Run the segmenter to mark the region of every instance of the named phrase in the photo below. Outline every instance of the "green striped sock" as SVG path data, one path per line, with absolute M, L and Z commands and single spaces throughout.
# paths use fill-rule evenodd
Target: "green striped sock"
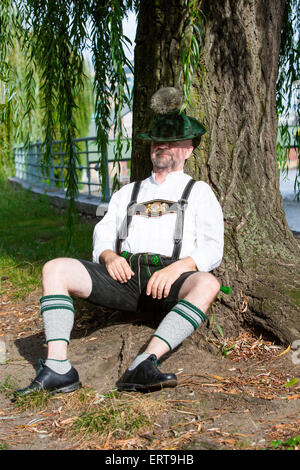
M 183 299 L 181 299 L 166 316 L 162 321 L 153 335 L 161 339 L 169 346 L 170 350 L 174 349 L 180 344 L 194 331 L 195 331 L 206 318 L 205 314 L 201 310 L 191 303 Z
M 71 331 L 74 323 L 74 311 L 73 300 L 71 297 L 64 295 L 49 295 L 43 296 L 40 300 L 41 306 L 41 311 L 43 318 L 46 341 L 47 342 L 58 340 L 63 340 L 69 343 Z

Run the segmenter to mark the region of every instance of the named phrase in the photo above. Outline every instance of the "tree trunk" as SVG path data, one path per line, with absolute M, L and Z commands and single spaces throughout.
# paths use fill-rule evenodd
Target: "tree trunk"
M 225 223 L 225 252 L 222 264 L 215 272 L 223 283 L 232 287 L 232 295 L 222 295 L 221 302 L 216 302 L 217 319 L 226 333 L 232 333 L 242 323 L 270 333 L 282 343 L 288 343 L 300 338 L 300 257 L 299 246 L 287 225 L 280 193 L 276 159 L 276 121 L 275 96 L 280 36 L 285 0 L 214 0 L 199 1 L 199 7 L 205 19 L 205 32 L 200 65 L 193 82 L 192 93 L 194 105 L 187 113 L 196 117 L 205 125 L 207 131 L 194 155 L 187 163 L 186 171 L 196 178 L 206 181 L 214 191 L 223 208 Z M 148 146 L 135 139 L 136 134 L 151 127 L 153 115 L 149 108 L 151 95 L 161 86 L 181 86 L 178 82 L 181 61 L 179 45 L 187 13 L 182 0 L 150 2 L 142 0 L 140 4 L 135 54 L 135 69 L 132 172 L 133 179 L 148 177 L 151 170 Z

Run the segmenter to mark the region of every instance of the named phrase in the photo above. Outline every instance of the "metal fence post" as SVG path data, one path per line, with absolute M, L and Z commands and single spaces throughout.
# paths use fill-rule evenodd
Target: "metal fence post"
M 104 193 L 104 201 L 107 202 L 110 200 L 110 196 L 109 177 L 109 173 L 108 158 L 108 154 L 107 145 L 105 149 L 104 157 L 106 168 L 106 177 Z
M 33 181 L 32 174 L 32 168 L 31 170 L 32 164 L 32 143 L 30 140 L 29 144 L 27 154 L 25 158 L 25 171 L 26 177 L 25 179 L 30 183 L 34 182 Z
M 51 142 L 50 151 L 50 165 L 49 172 L 50 186 L 52 189 L 55 185 L 54 167 L 53 154 L 53 142 Z
M 64 175 L 64 169 L 63 152 L 62 146 L 60 143 L 59 149 L 60 167 L 60 175 L 62 191 L 65 192 Z
M 15 146 L 14 145 L 13 152 L 13 161 L 15 173 L 15 177 L 18 177 L 17 161 L 17 150 Z
M 88 139 L 85 140 L 86 159 L 87 174 L 88 184 L 88 196 L 91 197 L 91 180 L 90 169 L 89 152 Z
M 38 138 L 36 141 L 36 173 L 37 183 L 40 184 L 41 184 L 42 180 L 41 161 L 41 144 Z

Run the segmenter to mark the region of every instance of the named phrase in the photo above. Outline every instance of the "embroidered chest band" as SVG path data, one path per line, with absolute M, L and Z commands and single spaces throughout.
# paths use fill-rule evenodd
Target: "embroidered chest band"
M 174 243 L 172 258 L 178 259 L 180 254 L 183 234 L 184 214 L 188 202 L 188 198 L 192 188 L 196 181 L 190 178 L 178 202 L 163 200 L 159 199 L 155 200 L 151 200 L 143 203 L 137 203 L 137 196 L 141 185 L 141 181 L 135 182 L 130 201 L 127 208 L 127 212 L 120 227 L 116 244 L 116 252 L 120 254 L 122 241 L 124 241 L 127 237 L 129 228 L 133 215 L 142 215 L 146 217 L 157 217 L 168 213 L 175 212 L 177 213 L 174 235 L 173 239 Z
M 139 215 L 147 217 L 158 217 L 170 213 L 176 213 L 178 209 L 178 202 L 174 201 L 170 201 L 161 199 L 158 199 L 135 204 L 131 206 L 128 212 L 128 215 Z

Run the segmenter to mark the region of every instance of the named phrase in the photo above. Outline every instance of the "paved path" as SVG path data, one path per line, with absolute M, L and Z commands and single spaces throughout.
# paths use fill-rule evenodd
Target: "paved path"
M 294 184 L 296 173 L 296 169 L 292 169 L 294 170 L 289 170 L 287 177 L 281 177 L 280 182 L 280 189 L 283 199 L 284 208 L 288 224 L 291 230 L 295 231 L 300 232 L 300 202 L 296 201 L 294 190 Z

